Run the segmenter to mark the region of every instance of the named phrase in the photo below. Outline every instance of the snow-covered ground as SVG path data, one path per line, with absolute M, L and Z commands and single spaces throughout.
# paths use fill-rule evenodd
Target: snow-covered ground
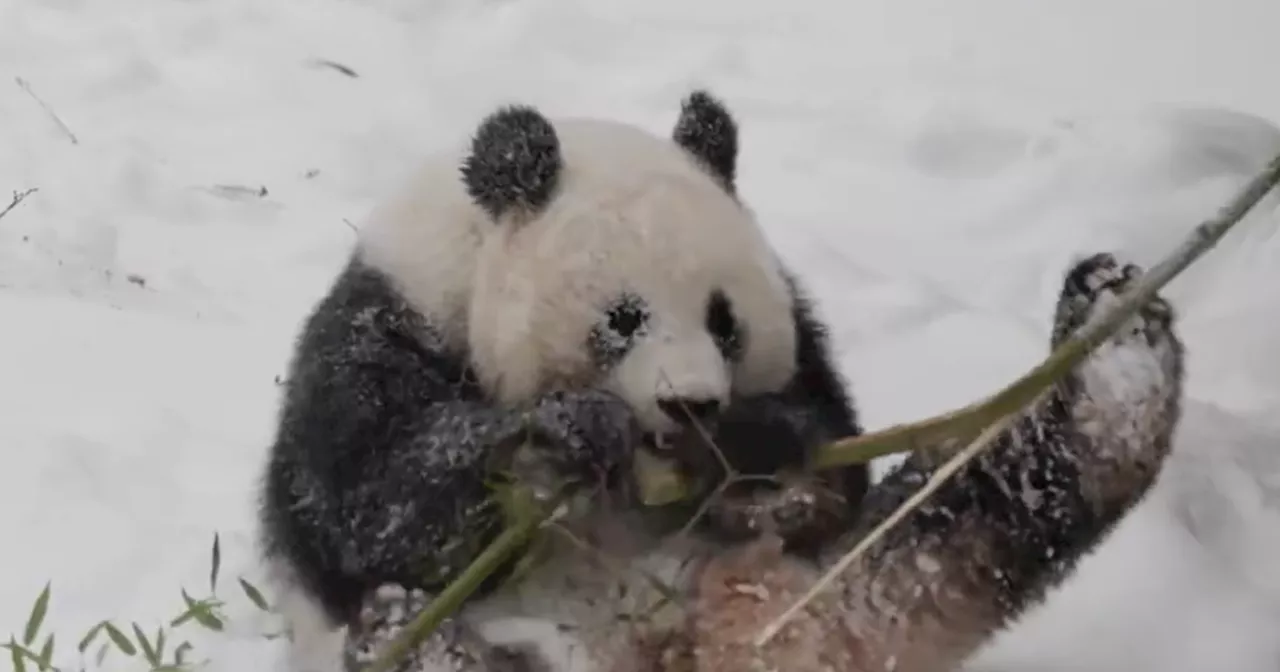
M 259 636 L 272 628 L 237 587 L 236 575 L 260 581 L 252 550 L 252 492 L 271 427 L 277 387 L 294 329 L 341 261 L 361 218 L 429 146 L 464 133 L 497 102 L 526 101 L 556 113 L 603 113 L 666 131 L 686 90 L 709 84 L 734 107 L 745 128 L 740 187 L 817 293 L 868 423 L 873 428 L 943 410 L 990 391 L 1041 357 L 1059 277 L 1072 254 L 1117 248 L 1149 263 L 1162 255 L 1280 148 L 1279 4 L 1272 0 L 1078 0 L 1053 4 L 1012 0 L 644 0 L 217 0 L 0 0 L 0 194 L 38 188 L 0 220 L 0 530 L 0 632 L 20 632 L 36 594 L 53 580 L 45 632 L 58 632 L 56 663 L 75 665 L 74 640 L 97 620 L 136 621 L 148 631 L 184 610 L 180 589 L 206 596 L 213 534 L 219 532 L 227 631 L 217 635 L 179 627 L 216 670 L 270 670 L 282 647 Z M 1280 304 L 1280 222 L 1274 197 L 1171 289 L 1192 353 L 1186 440 L 1165 484 L 1065 590 L 987 653 L 991 669 L 1273 672 L 1280 667 L 1280 507 L 1280 361 L 1274 317 Z M 142 669 L 141 661 L 111 654 L 104 669 Z

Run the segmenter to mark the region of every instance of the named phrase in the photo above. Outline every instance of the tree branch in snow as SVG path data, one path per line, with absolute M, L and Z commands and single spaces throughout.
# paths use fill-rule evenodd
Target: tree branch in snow
M 36 95 L 27 81 L 21 77 L 15 77 L 16 84 L 26 92 L 32 99 L 36 101 L 55 122 L 68 137 L 73 145 L 78 145 L 78 139 L 67 125 L 56 113 L 53 109 L 38 96 Z
M 20 192 L 16 190 L 12 192 L 12 201 L 2 210 L 0 210 L 0 219 L 2 219 L 12 210 L 22 203 L 28 196 L 37 192 L 39 188 L 31 188 Z
M 1248 213 L 1280 180 L 1280 156 L 1276 156 L 1216 217 L 1198 225 L 1188 238 L 1164 260 L 1152 269 L 1112 307 L 1095 316 L 1049 355 L 1039 366 L 983 403 L 919 423 L 867 436 L 867 440 L 856 439 L 837 443 L 823 450 L 821 466 L 836 466 L 867 455 L 878 456 L 922 446 L 927 449 L 968 439 L 971 428 L 986 425 L 968 445 L 939 468 L 924 486 L 905 502 L 826 572 L 805 595 L 765 628 L 754 642 L 762 647 L 797 614 L 892 528 L 924 502 L 955 473 L 989 447 L 1013 422 L 1022 409 L 1040 400 L 1056 382 L 1081 362 L 1175 277 L 1208 251 Z

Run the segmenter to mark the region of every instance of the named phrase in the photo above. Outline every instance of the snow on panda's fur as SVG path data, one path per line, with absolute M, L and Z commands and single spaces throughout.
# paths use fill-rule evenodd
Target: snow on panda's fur
M 295 669 L 332 670 L 340 657 L 361 665 L 431 593 L 445 586 L 499 531 L 503 521 L 489 486 L 534 427 L 540 464 L 568 478 L 615 486 L 565 526 L 610 556 L 609 562 L 566 541 L 514 587 L 485 586 L 402 670 L 516 670 L 538 665 L 567 672 L 612 671 L 627 631 L 618 618 L 659 598 L 642 566 L 671 583 L 685 551 L 749 534 L 734 503 L 759 501 L 760 483 L 741 482 L 681 547 L 658 546 L 659 538 L 685 522 L 633 506 L 627 482 L 632 453 L 642 443 L 665 449 L 702 476 L 719 468 L 718 457 L 686 440 L 694 417 L 737 471 L 774 475 L 801 464 L 811 449 L 831 439 L 860 433 L 852 401 L 828 354 L 824 326 L 736 193 L 737 124 L 721 103 L 700 90 L 684 100 L 671 137 L 665 139 L 621 123 L 592 119 L 549 120 L 530 107 L 504 107 L 481 122 L 468 148 L 431 160 L 399 198 L 373 213 L 348 264 L 309 317 L 296 344 L 262 492 L 262 542 L 294 630 Z M 815 550 L 852 520 L 868 482 L 865 467 L 826 474 L 819 488 L 750 520 L 775 527 L 797 551 Z M 351 630 L 340 656 L 341 625 Z

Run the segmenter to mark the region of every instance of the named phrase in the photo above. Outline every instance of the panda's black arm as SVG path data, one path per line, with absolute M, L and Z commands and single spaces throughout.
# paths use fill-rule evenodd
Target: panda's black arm
M 467 371 L 465 359 L 432 345 L 435 331 L 376 274 L 353 263 L 305 324 L 292 364 L 262 501 L 267 551 L 287 558 L 310 590 L 318 594 L 334 618 L 348 617 L 364 592 L 388 580 L 430 589 L 448 583 L 501 528 L 501 517 L 490 490 L 488 461 L 496 447 L 519 440 L 524 425 L 521 415 L 489 404 Z

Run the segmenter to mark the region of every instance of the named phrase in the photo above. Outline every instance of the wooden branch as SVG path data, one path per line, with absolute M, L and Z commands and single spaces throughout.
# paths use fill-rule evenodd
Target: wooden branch
M 79 141 L 75 134 L 70 128 L 46 102 L 36 94 L 29 83 L 21 77 L 15 77 L 15 83 L 36 102 L 59 127 L 62 131 L 69 139 L 73 145 L 78 145 Z
M 12 194 L 12 200 L 7 206 L 0 211 L 0 219 L 4 218 L 8 214 L 25 200 L 29 196 L 39 190 L 38 188 L 30 188 L 20 192 L 15 190 Z
M 826 572 L 802 598 L 762 630 L 755 643 L 762 647 L 855 561 L 903 519 L 921 505 L 953 475 L 981 453 L 1012 425 L 1022 410 L 1047 394 L 1053 384 L 1081 362 L 1170 281 L 1216 245 L 1280 180 L 1280 156 L 1275 157 L 1215 218 L 1202 223 L 1166 259 L 1146 273 L 1133 288 L 1121 296 L 1118 303 L 1096 315 L 1050 354 L 1043 363 L 987 401 L 970 411 L 961 411 L 921 423 L 924 428 L 913 436 L 931 436 L 926 431 L 945 437 L 938 427 L 946 422 L 953 422 L 958 431 L 965 431 L 978 421 L 964 417 L 993 417 L 993 421 L 965 448 L 941 466 L 918 492 L 915 493 Z M 841 458 L 860 457 L 865 453 L 838 446 L 824 451 L 824 462 L 831 466 L 842 464 Z M 897 430 L 897 445 L 929 445 L 917 437 L 913 442 L 912 426 Z M 889 447 L 895 445 L 884 438 L 880 443 L 863 442 L 862 451 L 867 445 Z

